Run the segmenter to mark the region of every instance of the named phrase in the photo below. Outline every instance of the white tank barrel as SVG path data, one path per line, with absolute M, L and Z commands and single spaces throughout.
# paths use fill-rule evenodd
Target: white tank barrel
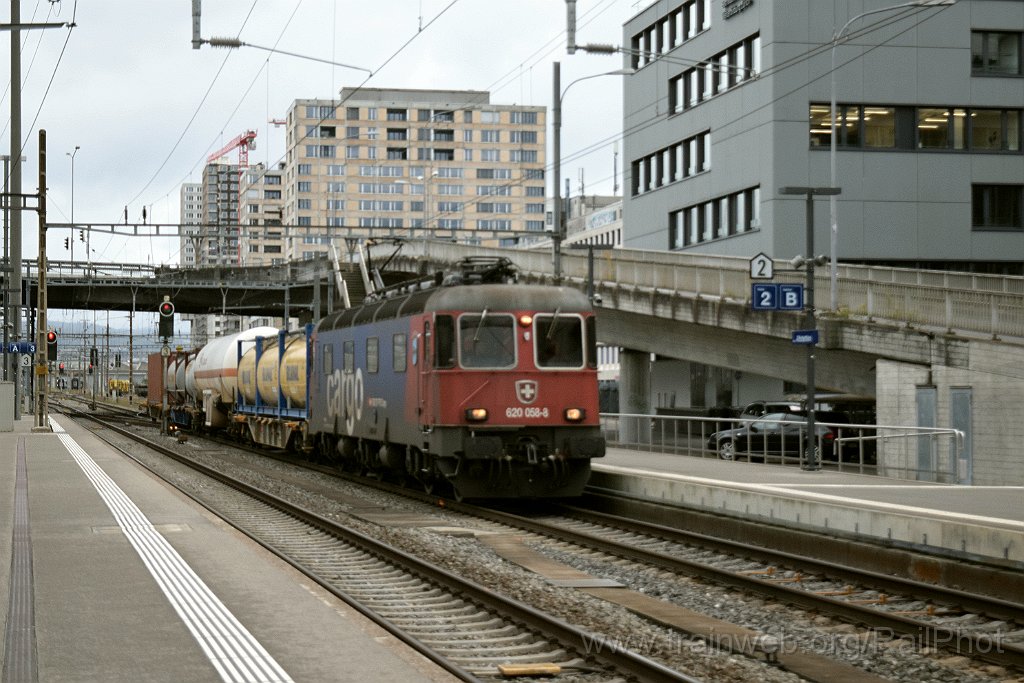
M 257 327 L 213 340 L 201 349 L 192 365 L 194 366 L 194 387 L 192 396 L 198 400 L 202 400 L 203 391 L 210 390 L 214 399 L 224 403 L 230 403 L 234 401 L 237 388 L 237 378 L 239 355 L 239 342 L 242 342 L 242 355 L 255 345 L 254 338 L 259 337 L 275 336 L 278 330 L 273 327 Z

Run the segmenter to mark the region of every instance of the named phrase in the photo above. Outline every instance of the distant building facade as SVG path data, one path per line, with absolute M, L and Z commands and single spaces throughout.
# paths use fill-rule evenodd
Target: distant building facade
M 345 88 L 339 100 L 297 100 L 287 116 L 287 142 L 282 219 L 292 232 L 285 237 L 284 258 L 296 260 L 314 258 L 345 237 L 415 237 L 430 234 L 467 241 L 496 241 L 503 232 L 543 232 L 545 204 L 545 107 L 491 104 L 488 92 L 468 91 Z
M 202 222 L 203 215 L 202 211 L 203 187 L 202 183 L 183 183 L 179 192 L 179 212 L 181 228 L 179 254 L 181 267 L 195 267 L 197 262 L 197 248 L 199 228 Z
M 1024 165 L 1021 146 L 1024 93 L 1022 62 L 1023 9 L 1021 3 L 998 0 L 962 0 L 954 5 L 896 6 L 883 0 L 839 0 L 833 4 L 730 0 L 657 0 L 624 24 L 624 40 L 633 48 L 626 64 L 638 70 L 625 80 L 625 247 L 751 256 L 761 252 L 782 260 L 805 252 L 805 198 L 780 194 L 783 186 L 819 187 L 831 185 L 831 136 L 836 130 L 837 252 L 838 261 L 1021 274 L 1024 249 Z M 829 199 L 820 196 L 814 203 L 815 252 L 829 254 L 831 244 Z M 832 32 L 842 30 L 835 49 L 836 126 L 830 117 Z
M 284 263 L 284 240 L 282 222 L 284 164 L 269 172 L 264 164 L 258 163 L 244 170 L 242 188 L 240 245 L 242 265 L 278 265 Z

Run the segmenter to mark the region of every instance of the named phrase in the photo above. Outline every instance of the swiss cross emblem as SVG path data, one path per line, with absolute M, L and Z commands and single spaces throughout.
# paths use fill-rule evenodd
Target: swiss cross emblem
M 537 396 L 538 390 L 537 382 L 532 380 L 520 380 L 515 383 L 517 399 L 524 404 L 530 404 L 534 402 Z

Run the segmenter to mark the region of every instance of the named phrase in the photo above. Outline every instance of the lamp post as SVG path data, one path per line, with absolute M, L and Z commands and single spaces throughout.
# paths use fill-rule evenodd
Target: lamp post
M 70 214 L 72 226 L 74 226 L 74 195 L 75 185 L 74 181 L 75 173 L 75 157 L 81 146 L 76 145 L 73 151 L 65 154 L 71 158 L 71 205 Z M 69 240 L 70 250 L 70 258 L 72 265 L 72 273 L 74 266 L 74 228 L 72 227 L 71 233 Z
M 827 195 L 834 196 L 840 194 L 840 189 L 833 187 L 781 187 L 778 192 L 783 195 L 806 195 L 806 246 L 808 257 L 802 260 L 806 275 L 805 284 L 805 330 L 810 331 L 815 330 L 814 291 L 814 268 L 817 260 L 814 255 L 814 230 L 813 197 L 817 195 Z M 812 471 L 821 469 L 815 450 L 817 444 L 815 420 L 815 368 L 814 343 L 807 343 L 806 366 L 807 377 L 806 398 L 806 427 L 807 439 L 804 462 L 801 469 Z M 794 263 L 800 263 L 798 258 Z
M 581 77 L 569 83 L 565 88 L 561 90 L 560 63 L 555 60 L 553 67 L 552 151 L 553 155 L 553 198 L 552 202 L 554 224 L 552 237 L 553 251 L 553 276 L 556 284 L 561 282 L 561 243 L 565 236 L 560 194 L 561 168 L 561 110 L 563 98 L 571 86 L 581 81 L 608 75 L 630 75 L 635 73 L 635 69 L 627 68 Z
M 837 188 L 836 157 L 837 138 L 839 130 L 837 116 L 836 89 L 836 48 L 850 26 L 856 21 L 868 15 L 912 7 L 946 6 L 955 4 L 956 0 L 914 0 L 912 1 L 866 11 L 852 17 L 837 31 L 833 30 L 831 55 L 830 88 L 831 92 L 830 107 L 831 132 L 830 139 L 830 187 Z M 838 232 L 836 196 L 830 197 L 830 307 L 834 312 L 838 307 L 837 270 Z

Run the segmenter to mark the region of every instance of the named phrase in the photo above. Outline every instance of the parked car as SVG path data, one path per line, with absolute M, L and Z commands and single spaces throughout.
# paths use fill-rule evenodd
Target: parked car
M 784 412 L 791 413 L 797 413 L 802 410 L 802 403 L 795 401 L 762 401 L 749 402 L 740 412 L 739 419 L 746 420 L 750 420 L 762 417 L 769 414 Z
M 775 412 L 753 419 L 736 428 L 718 431 L 710 435 L 707 448 L 717 453 L 722 460 L 734 460 L 742 453 L 749 458 L 788 457 L 799 457 L 806 449 L 806 416 L 793 412 Z M 834 459 L 834 443 L 835 435 L 832 429 L 819 423 L 815 423 L 817 457 L 822 460 Z

